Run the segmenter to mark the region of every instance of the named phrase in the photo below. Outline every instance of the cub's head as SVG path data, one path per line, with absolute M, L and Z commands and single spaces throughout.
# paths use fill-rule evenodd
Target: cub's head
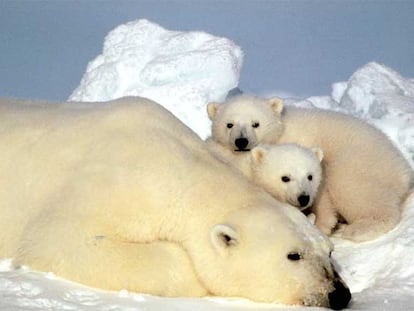
M 201 268 L 200 279 L 212 293 L 219 296 L 236 297 L 244 297 L 258 302 L 277 303 L 292 305 L 319 306 L 341 309 L 346 307 L 351 297 L 350 291 L 335 270 L 330 259 L 332 247 L 329 241 L 307 221 L 305 216 L 290 206 L 284 206 L 285 211 L 276 211 L 277 207 L 265 208 L 244 208 L 230 214 L 225 223 L 217 224 L 211 228 L 209 237 L 213 255 L 201 254 L 205 261 Z M 297 213 L 291 218 L 288 214 Z
M 282 144 L 280 145 L 260 145 L 252 149 L 251 154 L 251 172 L 253 181 L 262 187 L 273 196 L 280 201 L 288 203 L 302 210 L 306 209 L 312 205 L 314 200 L 318 193 L 318 189 L 322 178 L 322 171 L 321 162 L 323 158 L 323 153 L 321 149 L 317 147 L 309 149 L 296 144 Z
M 268 100 L 250 96 L 242 95 L 233 98 L 222 104 L 214 103 L 209 103 L 207 107 L 208 116 L 212 122 L 212 139 L 233 151 L 249 151 L 260 143 L 275 143 L 283 131 L 283 127 L 280 118 L 281 113 L 283 109 L 283 104 L 281 99 L 275 98 Z

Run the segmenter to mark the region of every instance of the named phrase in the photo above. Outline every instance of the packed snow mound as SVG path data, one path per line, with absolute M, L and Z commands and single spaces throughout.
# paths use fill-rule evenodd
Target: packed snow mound
M 183 32 L 167 30 L 158 25 L 145 20 L 137 20 L 117 27 L 108 34 L 105 39 L 102 53 L 89 63 L 80 84 L 73 92 L 69 99 L 71 101 L 105 101 L 125 96 L 140 96 L 149 98 L 162 104 L 204 138 L 208 135 L 208 128 L 204 125 L 208 122 L 205 110 L 206 103 L 213 101 L 223 101 L 231 89 L 237 87 L 243 59 L 242 49 L 229 39 L 214 36 L 204 32 Z
M 404 112 L 414 112 L 414 105 L 411 106 L 414 95 L 414 82 L 408 79 L 405 79 L 395 71 L 383 65 L 374 62 L 370 62 L 358 70 L 351 76 L 348 82 L 341 82 L 333 84 L 333 88 L 332 97 L 340 106 L 344 107 L 354 114 L 375 119 L 380 119 L 393 110 L 398 109 Z M 396 97 L 399 98 L 398 102 L 394 102 Z
M 414 80 L 405 78 L 395 71 L 381 64 L 371 62 L 356 71 L 347 82 L 339 82 L 333 84 L 331 96 L 317 97 L 311 97 L 306 100 L 293 103 L 295 105 L 300 106 L 315 107 L 339 111 L 356 116 L 364 120 L 382 130 L 394 143 L 401 151 L 414 169 Z

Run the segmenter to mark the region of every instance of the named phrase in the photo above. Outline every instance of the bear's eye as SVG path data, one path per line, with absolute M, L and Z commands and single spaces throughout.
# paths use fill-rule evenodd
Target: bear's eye
M 253 128 L 257 128 L 261 125 L 260 124 L 259 122 L 256 122 L 252 123 L 252 125 Z
M 308 177 L 307 177 L 309 181 L 312 181 L 313 180 L 313 176 L 312 175 L 308 175 Z
M 290 178 L 287 176 L 283 176 L 282 175 L 281 180 L 286 183 L 290 181 Z
M 297 261 L 303 259 L 302 255 L 299 253 L 296 252 L 292 252 L 288 254 L 287 257 L 289 260 L 293 261 Z
M 229 129 L 233 127 L 233 123 L 227 123 L 227 128 L 229 128 Z

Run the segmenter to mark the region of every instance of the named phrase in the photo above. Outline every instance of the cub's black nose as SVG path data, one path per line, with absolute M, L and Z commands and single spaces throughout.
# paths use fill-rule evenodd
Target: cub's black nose
M 329 304 L 330 308 L 334 310 L 341 310 L 347 307 L 351 298 L 351 294 L 349 290 L 340 279 L 336 279 L 334 282 L 334 291 L 328 294 Z
M 236 147 L 240 150 L 244 150 L 247 146 L 249 142 L 247 138 L 237 138 L 235 141 L 235 143 Z
M 308 205 L 306 204 L 308 204 L 310 200 L 310 196 L 308 195 L 303 194 L 298 197 L 298 201 L 301 207 L 304 207 Z

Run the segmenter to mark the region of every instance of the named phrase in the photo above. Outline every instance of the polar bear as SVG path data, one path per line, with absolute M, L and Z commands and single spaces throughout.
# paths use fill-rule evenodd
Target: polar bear
M 412 184 L 412 170 L 401 154 L 381 131 L 349 115 L 324 110 L 289 107 L 284 108 L 281 100 L 277 98 L 269 100 L 247 95 L 243 95 L 229 99 L 225 104 L 210 103 L 207 108 L 209 117 L 212 121 L 212 141 L 234 153 L 250 150 L 260 143 L 274 144 L 287 143 L 297 143 L 306 147 L 319 146 L 324 152 L 323 170 L 324 174 L 319 196 L 313 207 L 316 218 L 316 226 L 327 235 L 331 234 L 340 222 L 345 223 L 337 233 L 343 238 L 359 241 L 370 240 L 392 229 L 400 220 L 402 202 L 407 196 Z
M 209 153 L 204 143 L 197 135 L 161 106 L 145 98 L 125 98 L 103 103 L 50 103 L 0 99 L 0 257 L 13 257 L 16 265 L 27 265 L 35 269 L 54 272 L 59 276 L 105 289 L 120 289 L 169 296 L 203 296 L 207 295 L 244 297 L 254 301 L 345 308 L 351 298 L 349 290 L 337 274 L 330 260 L 331 245 L 324 235 L 320 233 L 294 208 L 279 202 Z
M 314 200 L 317 196 L 322 177 L 322 171 L 321 162 L 323 158 L 323 152 L 319 147 L 307 148 L 294 143 L 276 145 L 260 144 L 252 149 L 251 152 L 239 152 L 235 153 L 230 151 L 221 145 L 217 144 L 210 138 L 206 142 L 209 150 L 218 158 L 228 164 L 233 166 L 238 169 L 247 177 L 255 183 L 263 188 L 279 201 L 288 203 L 296 207 L 302 211 L 308 213 L 307 209 L 312 205 Z

